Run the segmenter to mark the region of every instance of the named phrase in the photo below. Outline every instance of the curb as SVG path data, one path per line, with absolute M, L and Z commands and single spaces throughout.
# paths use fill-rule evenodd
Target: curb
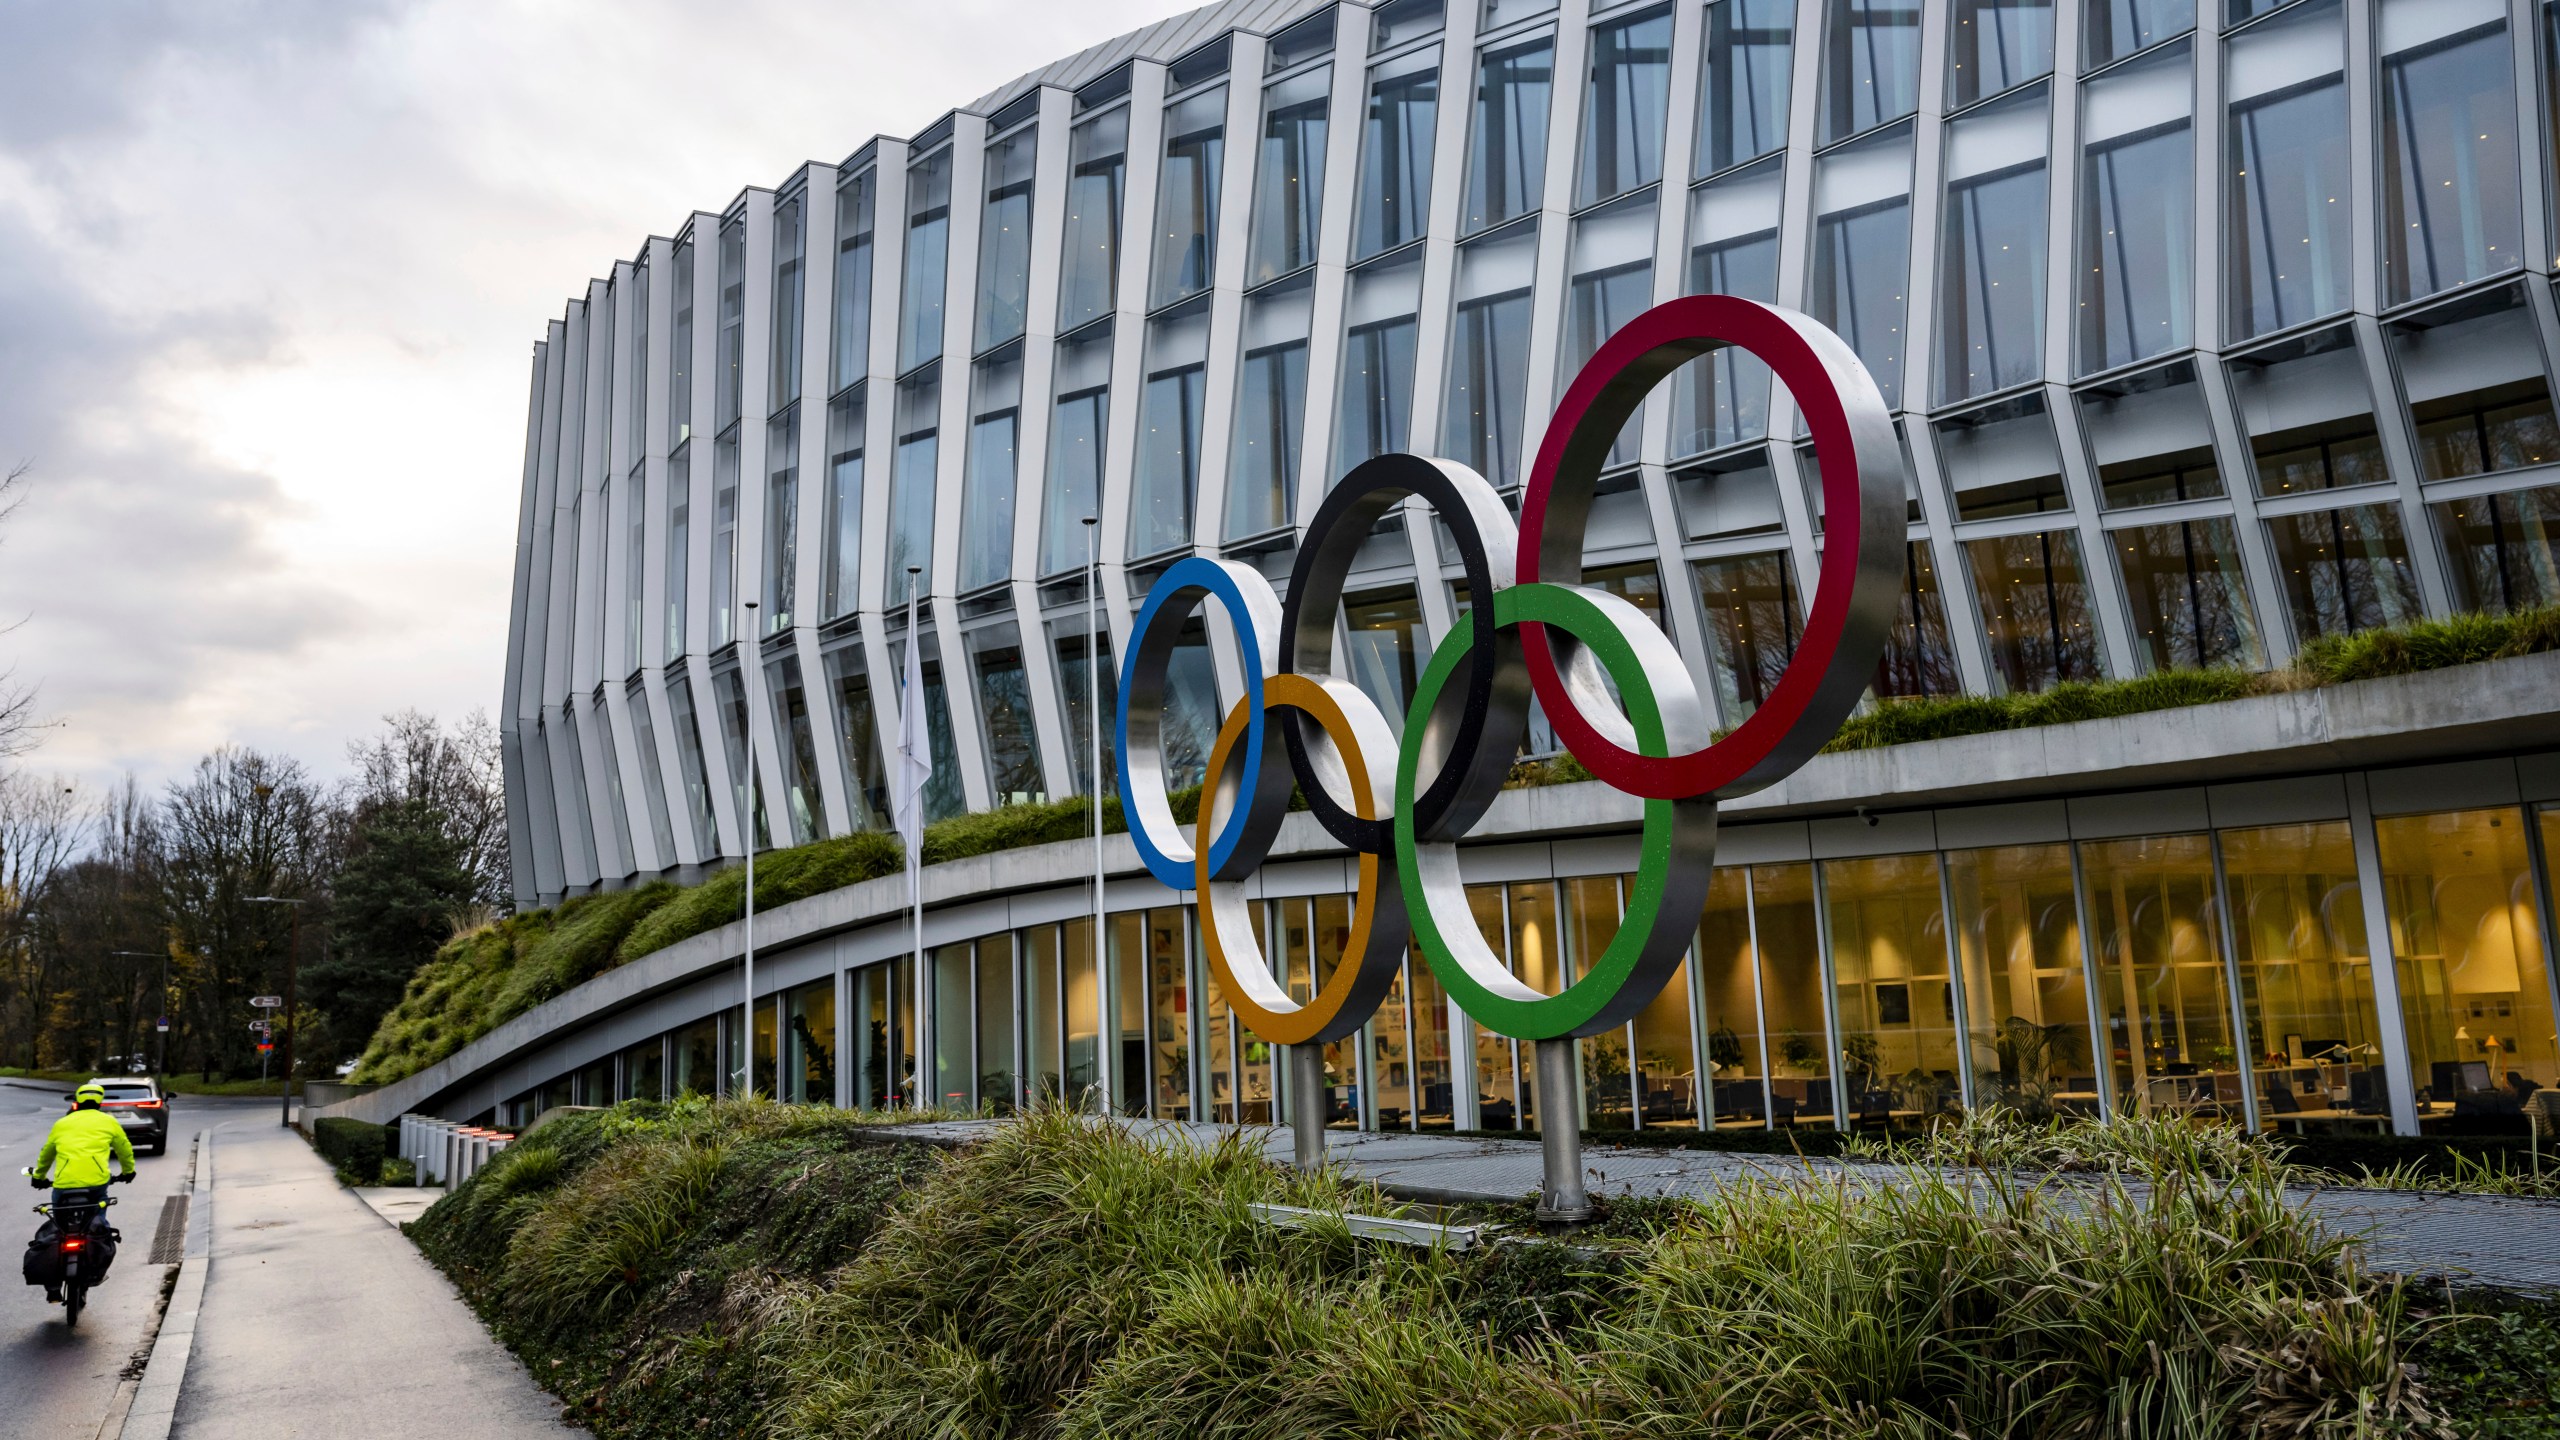
M 167 1440 L 172 1428 L 199 1315 L 209 1266 L 213 1178 L 213 1130 L 205 1129 L 195 1136 L 196 1164 L 192 1185 L 186 1241 L 175 1284 L 140 1382 L 119 1433 L 119 1440 Z

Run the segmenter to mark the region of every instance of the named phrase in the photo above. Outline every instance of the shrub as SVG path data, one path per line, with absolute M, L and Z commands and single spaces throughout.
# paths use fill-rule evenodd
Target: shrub
M 2403 674 L 2560 649 L 2560 604 L 2501 615 L 2474 613 L 2345 635 L 2321 636 L 2303 646 L 2295 665 L 2326 685 Z
M 344 1184 L 371 1185 L 379 1182 L 386 1152 L 385 1129 L 377 1124 L 348 1118 L 330 1117 L 317 1120 L 313 1126 L 312 1147 L 333 1167 Z

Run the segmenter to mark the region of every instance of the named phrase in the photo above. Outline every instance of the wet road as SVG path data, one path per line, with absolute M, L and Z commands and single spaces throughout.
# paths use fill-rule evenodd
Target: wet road
M 176 1098 L 167 1155 L 137 1154 L 140 1176 L 132 1185 L 116 1187 L 113 1218 L 124 1239 L 109 1280 L 92 1293 L 76 1330 L 63 1326 L 60 1307 L 47 1305 L 40 1289 L 23 1284 L 17 1271 L 22 1248 L 41 1220 L 28 1208 L 42 1199 L 18 1174 L 34 1161 L 48 1127 L 66 1110 L 62 1086 L 0 1080 L 0 1256 L 7 1273 L 0 1273 L 0 1433 L 85 1439 L 96 1434 L 112 1403 L 120 1374 L 142 1342 L 167 1267 L 149 1264 L 152 1240 L 164 1199 L 185 1189 L 191 1139 L 198 1130 L 220 1121 L 262 1117 L 274 1125 L 277 1104 L 271 1099 Z

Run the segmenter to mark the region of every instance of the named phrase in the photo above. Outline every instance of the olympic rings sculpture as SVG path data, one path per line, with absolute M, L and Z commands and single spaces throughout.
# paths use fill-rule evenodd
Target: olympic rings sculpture
M 1265 1041 L 1325 1044 L 1359 1029 L 1391 988 L 1411 940 L 1452 998 L 1480 1025 L 1529 1042 L 1592 1035 L 1626 1023 L 1656 996 L 1685 955 L 1712 877 L 1717 805 L 1789 775 L 1836 733 L 1869 682 L 1897 609 L 1904 564 L 1905 462 L 1875 382 L 1840 336 L 1794 310 L 1728 296 L 1691 296 L 1650 309 L 1605 342 L 1569 385 L 1524 485 L 1517 522 L 1489 480 L 1457 462 L 1394 453 L 1359 464 L 1323 499 L 1301 542 L 1283 604 L 1257 569 L 1195 555 L 1167 568 L 1143 600 L 1123 662 L 1115 756 L 1131 837 L 1146 868 L 1171 889 L 1196 891 L 1204 955 L 1239 1018 Z M 1709 706 L 1671 640 L 1631 602 L 1580 582 L 1588 517 L 1612 442 L 1655 385 L 1688 361 L 1729 345 L 1762 360 L 1793 395 L 1814 443 L 1827 524 L 1817 585 L 1795 654 L 1765 703 L 1719 740 Z M 1598 778 L 1643 801 L 1640 862 L 1618 933 L 1578 980 L 1547 996 L 1516 979 L 1480 935 L 1461 885 L 1456 843 L 1494 803 L 1524 738 L 1533 695 L 1564 748 Z M 1357 550 L 1378 520 L 1411 495 L 1435 510 L 1455 544 L 1472 603 L 1423 668 L 1398 734 L 1366 692 L 1333 672 L 1334 622 Z M 1291 999 L 1252 936 L 1245 883 L 1273 845 L 1295 789 L 1323 829 L 1358 858 L 1352 930 L 1343 958 L 1310 1001 Z M 1248 692 L 1224 717 L 1207 762 L 1198 817 L 1185 833 L 1167 800 L 1162 727 L 1171 659 L 1184 619 L 1214 598 L 1234 629 Z

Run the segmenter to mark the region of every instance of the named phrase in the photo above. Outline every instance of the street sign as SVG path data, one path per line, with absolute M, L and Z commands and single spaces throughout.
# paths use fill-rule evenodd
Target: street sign
M 248 1028 L 251 1032 L 262 1036 L 272 1034 L 273 1024 L 270 1020 L 260 1019 L 248 1022 Z
M 273 1046 L 271 1042 L 262 1040 L 257 1045 L 257 1050 L 262 1056 L 271 1053 Z
M 255 1007 L 269 1009 L 280 1008 L 284 1003 L 281 997 L 275 996 L 259 996 L 252 999 L 250 1003 Z
M 158 1032 L 165 1033 L 170 1029 L 169 1022 L 165 1017 L 158 1019 L 155 1027 Z

